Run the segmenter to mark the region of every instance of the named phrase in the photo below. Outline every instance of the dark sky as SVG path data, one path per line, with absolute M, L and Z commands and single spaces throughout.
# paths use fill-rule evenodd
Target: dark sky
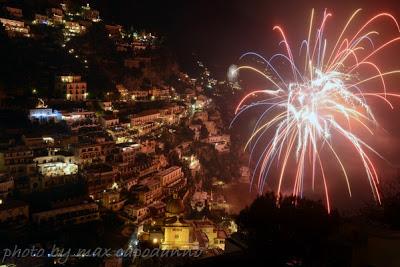
M 378 11 L 389 11 L 394 14 L 399 14 L 400 8 L 399 2 L 395 0 L 372 0 L 368 1 L 352 0 L 345 1 L 341 0 L 333 1 L 277 0 L 273 1 L 263 0 L 210 0 L 188 1 L 129 0 L 97 1 L 96 5 L 100 5 L 102 12 L 106 17 L 122 23 L 135 25 L 152 29 L 162 33 L 168 38 L 168 42 L 183 63 L 190 59 L 193 52 L 199 55 L 209 66 L 213 70 L 220 75 L 226 73 L 226 68 L 238 58 L 243 52 L 252 51 L 260 52 L 266 55 L 271 54 L 271 50 L 276 48 L 278 40 L 277 34 L 272 31 L 272 27 L 277 24 L 285 26 L 291 38 L 297 41 L 305 34 L 311 7 L 321 14 L 325 7 L 334 14 L 332 21 L 344 24 L 344 20 L 357 8 L 363 8 L 363 15 L 372 14 Z

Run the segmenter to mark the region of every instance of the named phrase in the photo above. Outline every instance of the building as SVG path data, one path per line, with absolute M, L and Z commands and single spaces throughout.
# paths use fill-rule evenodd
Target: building
M 119 125 L 119 118 L 113 115 L 109 115 L 111 116 L 103 116 L 99 118 L 100 123 L 104 128 L 108 128 L 113 127 Z
M 103 261 L 103 265 L 100 266 L 102 267 L 122 267 L 123 265 L 123 258 L 121 257 L 116 256 L 112 257 L 106 257 Z
M 194 193 L 191 200 L 191 205 L 192 209 L 197 211 L 200 212 L 206 208 L 209 208 L 208 204 L 209 204 L 210 197 L 207 192 L 204 191 L 200 192 L 198 191 Z
M 147 177 L 159 171 L 159 170 L 161 166 L 160 161 L 156 159 L 154 159 L 150 162 L 143 163 L 139 163 L 135 164 L 135 169 L 138 178 L 142 178 Z
M 199 111 L 194 114 L 194 119 L 197 120 L 201 120 L 204 124 L 204 122 L 208 121 L 208 112 L 206 111 Z
M 59 8 L 53 8 L 55 7 L 47 9 L 47 14 L 51 19 L 53 24 L 62 24 L 64 21 L 64 15 L 63 10 Z
M 132 90 L 134 91 L 130 91 L 131 99 L 136 101 L 147 100 L 149 96 L 149 95 L 148 91 L 144 90 Z
M 128 68 L 139 68 L 142 66 L 146 66 L 150 64 L 151 62 L 151 58 L 149 57 L 134 57 L 136 58 L 132 58 L 126 59 L 124 61 L 124 66 Z
M 227 239 L 227 234 L 224 229 L 219 229 L 213 222 L 207 219 L 208 220 L 197 220 L 192 222 L 194 227 L 196 231 L 200 231 L 206 234 L 208 242 L 207 248 L 212 249 L 216 248 L 218 249 L 225 250 L 225 239 Z
M 219 133 L 219 131 L 215 122 L 213 121 L 203 121 L 204 124 L 207 129 L 207 130 L 210 136 L 211 135 L 218 135 Z
M 22 141 L 23 141 L 25 146 L 26 146 L 30 149 L 49 148 L 53 147 L 56 143 L 56 141 L 53 137 L 49 136 L 45 136 L 32 134 L 24 134 L 22 137 Z
M 13 147 L 6 150 L 0 153 L 0 169 L 5 169 L 7 173 L 15 177 L 20 177 L 35 173 L 35 165 L 33 162 L 33 151 L 27 147 L 23 146 L 16 146 L 18 147 Z
M 151 241 L 153 245 L 158 246 L 162 250 L 197 250 L 212 251 L 212 253 L 221 253 L 225 248 L 225 241 L 228 237 L 228 236 L 224 229 L 220 228 L 214 223 L 208 219 L 198 220 L 185 220 L 183 217 L 185 207 L 181 199 L 178 199 L 177 194 L 174 194 L 173 198 L 171 198 L 166 202 L 164 219 L 154 219 L 144 227 L 145 231 L 140 231 L 139 239 Z
M 133 116 L 131 119 L 131 127 L 133 127 L 143 125 L 147 123 L 150 123 L 158 121 L 160 118 L 160 114 L 159 110 L 148 110 L 143 112 L 142 112 Z
M 23 14 L 22 9 L 8 6 L 6 6 L 5 9 L 7 13 L 11 16 L 19 19 L 23 18 Z
M 113 25 L 107 24 L 106 23 L 105 28 L 108 33 L 108 36 L 111 38 L 117 38 L 121 37 L 122 27 L 121 25 Z
M 120 160 L 124 163 L 134 163 L 135 161 L 136 155 L 139 150 L 141 146 L 139 144 L 135 143 L 130 143 L 132 144 L 120 144 L 118 147 L 118 155 L 120 156 Z
M 13 200 L 14 201 L 5 201 L 0 204 L 0 225 L 2 225 L 2 227 L 7 226 L 14 226 L 18 225 L 25 224 L 29 221 L 29 205 L 21 201 L 17 201 Z
M 70 183 L 74 183 L 78 181 L 78 165 L 74 163 L 74 158 L 72 153 L 61 151 L 50 150 L 48 155 L 34 158 L 33 160 L 36 164 L 38 175 L 30 177 L 30 186 L 32 191 L 42 190 L 47 189 L 52 187 L 61 186 Z
M 118 173 L 118 175 L 123 186 L 128 190 L 134 185 L 138 184 L 138 177 L 135 175 L 137 174 L 136 169 L 134 162 L 118 162 L 113 165 L 116 169 Z
M 96 112 L 79 109 L 71 112 L 62 112 L 62 120 L 64 120 L 72 131 L 77 131 L 81 128 L 85 128 L 96 127 L 98 126 L 98 120 L 96 114 L 94 113 Z
M 186 180 L 182 171 L 181 167 L 175 166 L 173 166 L 169 168 L 158 173 L 158 176 L 160 180 L 160 183 L 163 188 L 164 193 L 167 195 L 171 195 L 171 194 L 176 192 L 181 189 L 186 185 Z
M 36 13 L 33 21 L 31 22 L 34 24 L 42 24 L 49 25 L 53 23 L 50 21 L 48 16 L 46 15 L 44 15 Z
M 105 111 L 112 111 L 113 107 L 112 109 L 112 102 L 110 101 L 103 101 L 99 102 L 99 104 L 100 108 L 104 110 Z
M 88 192 L 92 199 L 101 199 L 103 193 L 110 189 L 112 189 L 115 185 L 116 180 L 117 176 L 117 170 L 111 166 L 103 163 L 97 164 L 88 166 L 83 172 L 88 188 Z
M 226 134 L 222 134 L 224 135 L 210 135 L 207 140 L 207 142 L 214 145 L 216 150 L 221 153 L 229 152 L 230 148 L 230 136 Z
M 128 90 L 124 85 L 120 84 L 116 84 L 116 88 L 120 94 L 122 99 L 123 99 L 127 100 L 128 94 Z
M 122 209 L 124 205 L 126 200 L 125 199 L 121 199 L 121 195 L 119 191 L 114 189 L 112 190 L 108 190 L 102 194 L 102 202 L 101 200 L 102 206 L 103 206 L 107 209 L 114 211 L 117 211 Z
M 182 201 L 176 198 L 173 198 L 168 201 L 166 205 L 166 219 L 164 220 L 163 231 L 163 238 L 160 242 L 160 248 L 163 250 L 195 250 L 199 249 L 199 243 L 196 239 L 195 232 L 191 224 L 182 219 L 182 215 L 184 211 L 184 207 Z
M 195 141 L 199 141 L 200 139 L 201 130 L 202 126 L 201 124 L 190 124 L 189 127 L 194 133 L 194 139 Z
M 230 135 L 226 134 L 221 134 L 223 135 L 219 135 L 209 136 L 207 142 L 210 143 L 230 143 Z
M 25 25 L 26 24 L 22 21 L 9 19 L 4 18 L 0 18 L 0 22 L 4 27 L 9 37 L 21 37 L 19 36 L 26 37 L 30 37 L 30 30 L 29 26 Z
M 3 173 L 1 174 L 0 175 L 0 202 L 3 203 L 12 193 L 14 189 L 14 181 L 12 177 Z
M 54 122 L 58 122 L 62 120 L 62 116 L 61 113 L 56 110 L 54 110 L 50 108 L 37 108 L 33 109 L 30 109 L 29 114 L 29 118 L 31 122 L 44 123 Z
M 73 124 L 73 123 L 86 121 L 88 120 L 93 123 L 97 121 L 97 118 L 95 112 L 91 111 L 81 110 L 83 109 L 79 109 L 71 112 L 62 112 L 62 119 L 66 121 L 67 124 Z
M 115 141 L 114 141 L 108 136 L 103 133 L 105 132 L 100 132 L 102 133 L 95 133 L 86 137 L 94 139 L 95 142 L 100 145 L 102 158 L 104 158 L 112 155 L 115 148 Z
M 140 144 L 140 152 L 146 154 L 156 153 L 155 152 L 156 149 L 157 143 L 155 140 L 147 140 L 149 139 L 142 141 Z
M 64 24 L 64 35 L 67 36 L 74 36 L 78 35 L 82 33 L 86 30 L 86 28 L 78 23 L 79 22 L 71 21 L 66 21 Z
M 140 184 L 135 186 L 133 189 L 134 192 L 137 193 L 140 203 L 147 205 L 151 204 L 153 202 L 161 199 L 162 197 L 162 187 L 161 187 L 159 179 L 155 179 L 154 178 L 150 179 L 147 179 L 143 180 Z
M 52 7 L 52 8 L 47 9 L 47 11 L 48 15 L 54 16 L 53 15 L 63 16 L 64 14 L 63 10 L 59 8 Z
M 196 98 L 195 103 L 195 108 L 201 110 L 205 107 L 210 104 L 211 101 L 212 100 L 203 95 L 200 95 Z
M 169 89 L 153 88 L 149 90 L 149 95 L 151 95 L 151 98 L 152 100 L 161 99 L 161 100 L 170 98 L 170 93 Z
M 251 177 L 251 173 L 249 167 L 245 166 L 241 166 L 240 169 L 240 173 L 241 175 L 239 179 L 239 182 L 244 183 L 249 183 L 251 182 L 250 177 Z
M 97 203 L 83 203 L 77 205 L 53 209 L 51 210 L 34 213 L 32 215 L 32 219 L 34 223 L 42 227 L 59 227 L 85 223 L 99 219 L 99 209 Z
M 139 204 L 135 205 L 129 204 L 124 207 L 124 212 L 129 218 L 133 220 L 134 223 L 140 223 L 150 216 L 150 210 L 148 206 L 143 204 L 141 205 Z
M 55 86 L 57 91 L 64 93 L 65 93 L 66 97 L 67 100 L 74 101 L 85 101 L 87 97 L 87 83 L 83 81 L 82 82 L 81 76 L 75 75 L 69 75 L 65 76 L 58 76 L 56 80 L 56 84 Z
M 130 189 L 134 186 L 138 184 L 138 180 L 139 180 L 137 177 L 133 176 L 129 175 L 131 176 L 122 177 L 122 181 L 123 185 L 126 190 L 130 191 Z
M 181 167 L 177 166 L 173 166 L 165 170 L 159 172 L 158 177 L 159 175 L 160 181 L 162 186 L 167 186 L 174 183 L 179 180 L 183 177 L 183 173 Z
M 99 162 L 103 162 L 105 161 L 105 157 L 102 153 L 102 148 L 100 144 L 87 144 L 80 143 L 73 145 L 72 148 L 74 155 L 75 161 L 79 166 L 83 166 L 94 163 Z
M 84 19 L 89 20 L 95 22 L 99 22 L 100 20 L 100 15 L 99 11 L 91 8 L 89 4 L 85 5 L 87 6 L 82 6 L 82 15 Z

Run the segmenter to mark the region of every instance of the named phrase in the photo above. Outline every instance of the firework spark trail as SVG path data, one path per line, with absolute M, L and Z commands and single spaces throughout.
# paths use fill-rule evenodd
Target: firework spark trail
M 347 186 L 348 194 L 352 195 L 349 177 L 339 151 L 332 139 L 332 135 L 342 136 L 358 154 L 375 199 L 380 203 L 379 184 L 379 176 L 370 154 L 384 158 L 351 129 L 357 124 L 372 136 L 378 123 L 366 99 L 372 97 L 381 100 L 393 109 L 393 105 L 388 97 L 400 97 L 399 94 L 387 92 L 385 77 L 389 75 L 400 74 L 400 70 L 396 70 L 385 72 L 375 63 L 371 59 L 388 46 L 400 40 L 400 36 L 387 40 L 375 48 L 375 42 L 379 35 L 379 32 L 369 28 L 380 20 L 387 19 L 393 23 L 399 34 L 400 30 L 397 20 L 390 13 L 380 13 L 368 20 L 352 35 L 346 36 L 350 26 L 362 9 L 358 9 L 349 18 L 330 51 L 327 40 L 324 36 L 325 27 L 332 15 L 325 10 L 319 28 L 315 21 L 316 15 L 312 9 L 307 34 L 307 38 L 300 43 L 299 58 L 303 54 L 302 73 L 296 62 L 286 34 L 281 26 L 274 26 L 273 30 L 278 32 L 282 39 L 280 43 L 284 46 L 284 53 L 274 54 L 269 60 L 254 52 L 244 53 L 239 60 L 253 55 L 263 62 L 274 75 L 268 75 L 263 71 L 248 65 L 240 66 L 233 70 L 233 74 L 243 69 L 258 73 L 273 85 L 273 89 L 255 90 L 242 97 L 235 111 L 236 115 L 232 123 L 240 116 L 255 107 L 266 107 L 264 111 L 258 118 L 254 128 L 245 146 L 250 152 L 250 162 L 255 156 L 256 147 L 263 147 L 254 169 L 251 184 L 256 180 L 259 192 L 263 191 L 271 167 L 274 162 L 279 166 L 279 175 L 277 192 L 278 198 L 281 192 L 288 166 L 295 163 L 292 195 L 303 196 L 305 178 L 310 171 L 313 191 L 316 180 L 320 175 L 323 185 L 327 209 L 330 213 L 330 204 L 328 187 L 329 179 L 326 175 L 326 169 L 321 153 L 330 153 L 340 168 Z M 278 57 L 290 63 L 291 78 L 285 79 L 273 63 Z M 376 92 L 366 92 L 360 86 L 379 78 L 382 88 Z M 362 69 L 374 70 L 375 75 L 357 78 L 355 72 L 363 74 Z M 265 145 L 261 145 L 263 138 L 272 132 L 272 139 Z M 251 101 L 255 97 L 263 97 L 262 101 Z M 375 125 L 374 129 L 368 125 Z

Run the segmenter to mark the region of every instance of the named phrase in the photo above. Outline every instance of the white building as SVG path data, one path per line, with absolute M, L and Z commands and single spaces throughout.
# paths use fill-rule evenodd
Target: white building
M 134 115 L 131 119 L 131 127 L 142 125 L 150 122 L 154 122 L 160 119 L 160 112 L 157 110 L 150 110 Z
M 74 123 L 87 121 L 96 122 L 97 120 L 97 118 L 95 112 L 91 111 L 81 110 L 75 110 L 77 111 L 67 112 L 62 112 L 62 119 L 65 120 L 68 125 L 70 125 Z
M 62 112 L 62 120 L 65 120 L 67 124 L 72 131 L 77 131 L 81 128 L 86 127 L 94 127 L 98 125 L 98 120 L 96 115 L 95 112 L 91 111 L 81 110 L 75 110 L 77 111 L 67 112 Z
M 62 117 L 61 113 L 56 110 L 54 110 L 50 108 L 37 108 L 33 109 L 30 109 L 29 116 L 30 121 L 33 122 L 44 123 L 53 122 L 57 122 L 61 121 Z

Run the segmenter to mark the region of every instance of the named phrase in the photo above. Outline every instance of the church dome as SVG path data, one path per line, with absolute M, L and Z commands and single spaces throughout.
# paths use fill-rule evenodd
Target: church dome
M 167 201 L 166 206 L 166 212 L 172 215 L 178 215 L 183 213 L 184 211 L 184 206 L 182 200 L 175 198 L 174 198 Z

